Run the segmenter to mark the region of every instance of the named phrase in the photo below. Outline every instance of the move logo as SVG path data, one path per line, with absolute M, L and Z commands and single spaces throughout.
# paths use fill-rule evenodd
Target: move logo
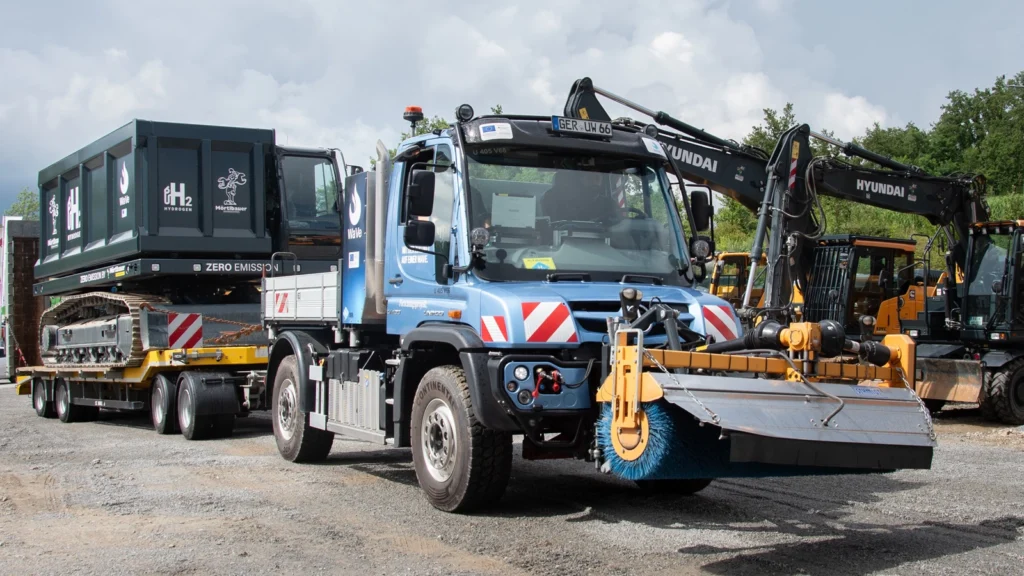
M 120 218 L 127 218 L 128 214 L 128 210 L 127 206 L 131 203 L 131 198 L 128 194 L 130 183 L 129 174 L 127 168 L 127 161 L 121 163 L 122 165 L 120 174 L 119 187 L 121 195 L 118 198 L 118 204 L 120 208 Z
M 717 174 L 718 162 L 699 153 L 683 149 L 677 146 L 667 144 L 664 146 L 668 149 L 670 157 L 677 162 L 690 165 Z
M 904 198 L 906 194 L 905 188 L 901 186 L 876 182 L 857 178 L 856 185 L 857 190 L 863 192 Z

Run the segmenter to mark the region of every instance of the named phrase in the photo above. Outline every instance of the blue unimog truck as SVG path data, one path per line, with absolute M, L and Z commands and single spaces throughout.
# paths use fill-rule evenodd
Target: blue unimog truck
M 513 435 L 523 435 L 523 458 L 575 457 L 645 486 L 694 493 L 716 477 L 869 472 L 929 467 L 934 439 L 926 411 L 905 382 L 913 377 L 913 343 L 899 337 L 862 348 L 844 337 L 841 327 L 824 323 L 784 327 L 769 322 L 744 335 L 734 311 L 725 301 L 697 290 L 712 240 L 697 233 L 709 229 L 710 204 L 703 191 L 675 200 L 663 146 L 628 122 L 504 115 L 478 117 L 463 104 L 452 127 L 402 141 L 393 159 L 379 142 L 374 170 L 348 176 L 340 206 L 342 254 L 337 271 L 294 275 L 269 274 L 262 286 L 263 326 L 271 339 L 266 381 L 278 451 L 290 462 L 326 459 L 336 434 L 389 446 L 411 447 L 418 481 L 433 506 L 446 511 L 468 511 L 500 498 L 510 475 Z M 819 360 L 847 351 L 863 360 L 835 370 Z M 415 123 L 423 114 L 412 108 L 405 115 Z

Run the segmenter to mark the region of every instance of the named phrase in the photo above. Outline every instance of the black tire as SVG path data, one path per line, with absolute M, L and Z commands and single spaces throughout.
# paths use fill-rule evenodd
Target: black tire
M 712 479 L 674 479 L 672 480 L 641 480 L 635 481 L 635 485 L 643 491 L 650 494 L 667 495 L 691 496 L 701 491 L 712 483 Z
M 179 379 L 176 404 L 178 426 L 183 436 L 189 440 L 201 440 L 209 438 L 213 432 L 213 422 L 211 417 L 198 415 L 198 405 L 200 401 L 199 392 L 196 388 L 196 381 L 183 374 Z
M 996 412 L 993 400 L 991 399 L 990 392 L 993 375 L 992 371 L 984 370 L 982 376 L 982 388 L 979 399 L 979 410 L 983 419 L 991 421 L 998 421 L 999 419 Z
M 45 418 L 52 418 L 56 417 L 56 413 L 53 400 L 47 401 L 45 398 L 45 384 L 40 380 L 36 380 L 33 384 L 33 406 L 38 416 Z
M 283 458 L 291 462 L 319 462 L 326 459 L 333 445 L 334 433 L 314 428 L 309 423 L 309 413 L 302 411 L 299 402 L 299 380 L 296 357 L 288 356 L 282 360 L 275 377 L 272 395 L 272 418 L 274 434 L 279 452 Z
M 71 423 L 79 420 L 81 416 L 79 407 L 73 404 L 70 386 L 66 380 L 60 379 L 54 383 L 54 404 L 57 416 L 60 421 L 64 423 Z
M 151 386 L 151 420 L 155 431 L 159 434 L 174 434 L 179 432 L 177 409 L 177 383 L 161 373 L 154 380 Z
M 990 412 L 1001 422 L 1012 425 L 1024 425 L 1024 358 L 1020 358 L 1005 365 L 1000 369 L 992 374 L 983 398 L 983 403 L 988 403 Z
M 432 506 L 446 512 L 468 512 L 495 503 L 504 494 L 511 473 L 512 435 L 487 429 L 477 419 L 463 368 L 456 366 L 443 366 L 429 370 L 420 382 L 412 404 L 411 431 L 412 452 L 417 479 Z

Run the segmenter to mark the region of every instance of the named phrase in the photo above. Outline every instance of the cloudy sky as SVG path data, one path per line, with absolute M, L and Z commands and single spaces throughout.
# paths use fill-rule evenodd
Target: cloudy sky
M 990 85 L 997 75 L 1011 75 L 1024 68 L 1024 1 L 862 0 L 854 3 L 810 0 L 657 0 L 632 2 L 607 0 L 527 0 L 511 3 L 436 0 L 432 2 L 320 0 L 258 1 L 36 0 L 28 2 L 1 1 L 0 14 L 0 209 L 6 208 L 21 187 L 35 187 L 38 170 L 135 118 L 276 128 L 281 143 L 340 147 L 352 163 L 365 164 L 377 138 L 392 146 L 406 125 L 400 118 L 404 105 L 422 105 L 427 113 L 450 117 L 456 105 L 467 101 L 482 113 L 497 102 L 509 113 L 557 114 L 574 79 L 589 75 L 597 84 L 727 137 L 740 139 L 762 116 L 761 109 L 794 102 L 799 119 L 849 139 L 871 123 L 930 125 L 948 91 Z

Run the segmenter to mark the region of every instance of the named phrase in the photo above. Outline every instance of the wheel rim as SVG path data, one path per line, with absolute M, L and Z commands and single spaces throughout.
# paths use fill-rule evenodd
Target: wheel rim
M 294 434 L 297 423 L 297 410 L 298 406 L 294 383 L 291 379 L 287 379 L 282 383 L 282 387 L 278 397 L 278 423 L 281 436 L 286 440 L 290 440 Z
M 455 420 L 450 408 L 443 400 L 436 398 L 430 401 L 426 408 L 422 422 L 422 442 L 427 471 L 436 481 L 443 482 L 450 478 L 455 466 L 457 447 L 457 440 L 455 432 Z
M 44 393 L 43 392 L 42 384 L 37 384 L 35 391 L 34 396 L 35 407 L 38 412 L 42 412 L 45 407 Z
M 192 415 L 190 411 L 191 401 L 191 395 L 187 386 L 182 388 L 182 392 L 180 400 L 179 411 L 178 409 L 180 423 L 182 427 L 188 429 L 191 425 L 192 419 Z
M 158 385 L 154 389 L 151 401 L 151 407 L 152 417 L 155 424 L 160 425 L 163 423 L 164 417 L 163 411 L 164 405 L 164 393 L 162 388 Z
M 62 415 L 67 413 L 68 409 L 68 396 L 66 387 L 63 383 L 58 386 L 56 397 L 57 395 L 57 406 L 58 410 Z

